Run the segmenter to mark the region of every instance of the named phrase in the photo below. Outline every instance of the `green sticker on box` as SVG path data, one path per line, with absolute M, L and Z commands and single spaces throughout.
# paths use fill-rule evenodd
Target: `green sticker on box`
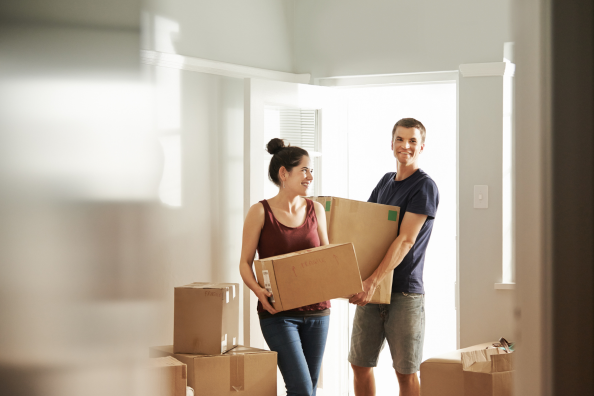
M 388 215 L 388 220 L 391 221 L 397 221 L 398 217 L 398 212 L 396 211 L 389 210 Z
M 325 206 L 325 211 L 328 211 L 326 212 L 330 211 L 331 205 L 331 201 L 326 201 Z

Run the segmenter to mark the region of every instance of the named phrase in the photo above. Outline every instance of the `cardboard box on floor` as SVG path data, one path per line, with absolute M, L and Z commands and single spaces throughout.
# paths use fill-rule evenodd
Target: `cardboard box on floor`
M 464 396 L 512 396 L 514 364 L 514 353 L 501 353 L 498 349 L 494 348 L 478 350 L 462 353 L 462 360 L 464 384 Z
M 378 267 L 392 243 L 396 239 L 398 232 L 398 221 L 400 214 L 400 207 L 352 200 L 328 196 L 319 196 L 309 198 L 320 203 L 325 207 L 329 241 L 332 244 L 352 242 L 356 252 L 361 278 L 363 280 L 367 279 Z M 390 304 L 393 276 L 393 270 L 382 280 L 372 298 L 371 303 L 382 304 Z
M 179 353 L 220 354 L 227 350 L 229 346 L 236 345 L 239 333 L 239 285 L 230 283 L 211 283 L 197 282 L 185 286 L 175 287 L 174 292 L 174 352 Z
M 186 396 L 187 376 L 187 365 L 170 356 L 153 358 L 149 359 L 148 367 L 149 367 L 147 388 L 150 395 L 161 396 Z
M 149 348 L 149 357 L 172 356 L 187 365 L 187 385 L 193 388 L 195 396 L 230 396 L 239 394 L 245 396 L 277 396 L 277 353 L 260 349 L 238 346 L 220 355 L 173 354 L 173 345 L 153 347 Z
M 354 249 L 351 243 L 337 245 L 333 244 L 254 261 L 258 281 L 259 285 L 272 292 L 271 303 L 277 311 L 284 311 L 328 300 L 358 293 L 362 291 L 362 285 Z
M 459 350 L 447 352 L 430 358 L 421 363 L 420 368 L 421 396 L 464 396 L 464 383 L 461 353 L 474 350 L 485 349 L 492 346 L 495 341 L 491 342 L 475 345 Z

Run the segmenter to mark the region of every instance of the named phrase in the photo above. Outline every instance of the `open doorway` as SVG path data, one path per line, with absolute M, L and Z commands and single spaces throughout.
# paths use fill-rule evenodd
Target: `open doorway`
M 433 178 L 439 188 L 440 202 L 431 238 L 426 255 L 424 278 L 426 294 L 426 322 L 423 360 L 447 351 L 455 350 L 457 345 L 456 293 L 457 243 L 457 116 L 456 81 L 435 83 L 382 85 L 340 88 L 348 98 L 348 198 L 366 201 L 379 180 L 387 172 L 396 170 L 395 160 L 390 149 L 392 126 L 401 118 L 412 117 L 421 121 L 427 129 L 426 146 L 421 158 L 421 168 Z M 395 376 L 389 351 L 386 345 L 381 354 L 375 373 L 376 378 L 377 394 L 397 394 L 398 384 Z M 349 330 L 352 326 L 355 306 L 349 305 Z M 352 380 L 352 376 L 349 380 L 352 395 Z

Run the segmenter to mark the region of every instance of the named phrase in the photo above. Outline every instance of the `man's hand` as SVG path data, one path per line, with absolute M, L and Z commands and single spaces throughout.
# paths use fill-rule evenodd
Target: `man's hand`
M 374 281 L 373 277 L 368 277 L 363 283 L 363 291 L 351 297 L 349 300 L 350 303 L 361 306 L 364 306 L 368 304 L 372 298 L 377 287 L 377 285 Z
M 269 304 L 268 298 L 272 296 L 272 293 L 269 292 L 265 289 L 260 287 L 260 288 L 255 290 L 254 292 L 263 306 L 263 308 L 271 314 L 275 315 L 274 314 L 278 313 L 270 303 Z

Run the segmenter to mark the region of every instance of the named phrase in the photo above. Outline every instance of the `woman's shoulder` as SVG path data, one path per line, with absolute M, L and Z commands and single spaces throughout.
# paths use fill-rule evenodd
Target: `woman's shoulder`
M 324 211 L 324 206 L 319 202 L 305 198 L 308 201 L 310 201 L 310 204 L 313 209 L 317 212 L 322 211 Z
M 249 217 L 263 217 L 266 211 L 265 208 L 265 200 L 256 203 L 252 205 L 248 211 L 246 218 Z

